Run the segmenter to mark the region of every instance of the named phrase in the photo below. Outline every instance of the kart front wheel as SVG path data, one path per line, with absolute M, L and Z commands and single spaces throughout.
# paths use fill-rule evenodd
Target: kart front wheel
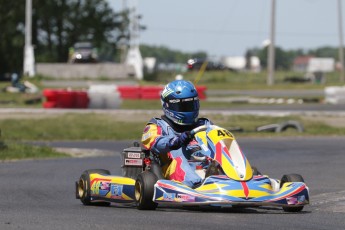
M 111 204 L 108 202 L 91 202 L 90 187 L 90 174 L 95 173 L 101 174 L 104 175 L 110 175 L 110 173 L 108 170 L 100 169 L 91 169 L 83 172 L 78 182 L 76 182 L 76 197 L 81 200 L 81 202 L 85 205 L 95 205 L 108 206 Z
M 304 182 L 304 180 L 302 176 L 298 174 L 286 174 L 288 175 L 283 175 L 283 176 L 280 182 L 280 187 L 282 187 L 284 183 L 291 182 Z M 303 206 L 298 206 L 296 207 L 283 207 L 283 210 L 287 212 L 299 212 L 305 207 Z
M 156 175 L 153 173 L 149 171 L 145 171 L 138 175 L 135 185 L 135 198 L 138 210 L 155 210 L 158 204 L 154 202 L 153 201 L 154 190 L 154 186 L 158 179 Z

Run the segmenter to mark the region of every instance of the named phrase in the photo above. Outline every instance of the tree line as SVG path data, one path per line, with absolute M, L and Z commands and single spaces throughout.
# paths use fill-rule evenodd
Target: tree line
M 299 56 L 329 57 L 338 60 L 338 48 L 336 47 L 325 46 L 319 48 L 307 50 L 301 49 L 289 50 L 285 50 L 280 47 L 275 47 L 275 68 L 282 70 L 289 70 L 293 64 L 294 59 Z M 170 49 L 164 46 L 156 46 L 142 45 L 140 48 L 143 57 L 156 57 L 159 62 L 170 63 L 185 63 L 190 58 L 207 58 L 207 53 L 203 51 L 192 53 L 184 53 L 176 50 Z M 260 60 L 262 67 L 265 68 L 267 67 L 267 61 L 268 51 L 267 47 L 265 48 L 255 48 L 249 49 L 245 52 L 244 57 L 257 56 Z
M 99 56 L 101 60 L 113 61 L 119 61 L 123 47 L 128 47 L 129 35 L 129 19 L 130 9 L 118 12 L 115 12 L 109 5 L 107 0 L 33 0 L 32 33 L 32 41 L 34 46 L 36 62 L 67 62 L 68 58 L 68 50 L 75 43 L 79 41 L 90 41 L 99 51 Z M 23 63 L 25 20 L 25 1 L 18 1 L 0 0 L 0 24 L 2 28 L 0 35 L 0 73 L 13 72 L 21 72 Z M 290 68 L 295 57 L 302 55 L 313 55 L 319 57 L 332 57 L 338 60 L 338 48 L 332 47 L 323 47 L 310 50 L 297 49 L 295 50 L 285 50 L 277 46 L 275 49 L 275 68 L 285 70 Z M 195 57 L 202 58 L 207 58 L 207 53 L 202 51 L 192 53 L 188 53 L 175 50 L 163 46 L 141 45 L 140 49 L 143 57 L 156 57 L 158 62 L 169 63 L 186 63 L 187 59 Z M 243 55 L 257 55 L 259 58 L 264 69 L 267 65 L 267 48 L 251 48 Z
M 116 56 L 118 50 L 117 46 L 121 40 L 124 44 L 128 41 L 129 33 L 128 29 L 129 21 L 128 16 L 130 10 L 116 12 L 111 8 L 106 0 L 54 0 L 50 1 L 42 0 L 32 0 L 32 41 L 35 51 L 35 58 L 37 62 L 66 62 L 68 58 L 68 50 L 75 43 L 79 41 L 87 41 L 92 42 L 94 46 L 100 48 L 100 53 L 106 56 Z M 23 59 L 25 23 L 25 1 L 16 1 L 0 0 L 0 22 L 2 29 L 0 36 L 0 73 L 11 72 L 18 72 L 22 69 Z

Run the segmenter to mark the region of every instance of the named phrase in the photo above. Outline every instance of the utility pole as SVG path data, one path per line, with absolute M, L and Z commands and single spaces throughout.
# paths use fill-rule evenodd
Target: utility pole
M 344 58 L 343 41 L 343 37 L 342 20 L 342 5 L 341 0 L 338 0 L 338 17 L 339 35 L 339 53 L 340 71 L 340 82 L 344 83 L 345 82 L 344 73 Z
M 119 42 L 121 54 L 120 57 L 120 63 L 125 63 L 127 52 L 127 45 L 125 40 L 126 40 L 125 38 L 121 38 Z M 123 0 L 122 3 L 122 9 L 123 15 L 122 20 L 123 22 L 121 23 L 125 23 L 127 15 L 125 15 L 125 11 L 126 13 L 128 9 L 127 6 L 127 0 Z
M 140 28 L 139 23 L 140 15 L 137 14 L 137 7 L 138 3 L 137 0 L 135 0 L 133 5 L 133 0 L 132 3 L 132 11 L 130 16 L 129 35 L 130 36 L 129 43 L 129 49 L 127 54 L 126 63 L 128 65 L 130 65 L 134 67 L 137 79 L 141 80 L 142 78 L 143 80 L 143 60 L 140 52 L 139 45 L 139 40 Z
M 25 23 L 25 36 L 24 57 L 24 62 L 23 71 L 24 75 L 27 75 L 31 77 L 35 75 L 35 67 L 34 50 L 32 44 L 32 0 L 26 0 Z
M 274 76 L 275 56 L 275 14 L 276 2 L 275 0 L 271 0 L 271 14 L 270 41 L 268 48 L 268 55 L 267 59 L 268 67 L 267 86 L 268 84 L 270 86 L 274 84 Z

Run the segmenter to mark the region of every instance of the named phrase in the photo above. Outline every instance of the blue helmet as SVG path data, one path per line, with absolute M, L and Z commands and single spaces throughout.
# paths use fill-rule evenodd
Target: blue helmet
M 163 110 L 167 118 L 171 119 L 175 123 L 181 125 L 190 125 L 195 123 L 198 117 L 199 113 L 199 100 L 197 91 L 194 85 L 190 81 L 180 80 L 175 80 L 166 85 L 163 90 L 161 94 L 161 99 Z

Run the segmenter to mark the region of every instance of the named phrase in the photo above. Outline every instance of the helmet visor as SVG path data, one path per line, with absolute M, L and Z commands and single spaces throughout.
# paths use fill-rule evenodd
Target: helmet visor
M 199 109 L 199 101 L 198 97 L 195 97 L 193 98 L 175 99 L 169 100 L 167 103 L 169 109 L 178 112 L 189 112 L 198 111 Z

